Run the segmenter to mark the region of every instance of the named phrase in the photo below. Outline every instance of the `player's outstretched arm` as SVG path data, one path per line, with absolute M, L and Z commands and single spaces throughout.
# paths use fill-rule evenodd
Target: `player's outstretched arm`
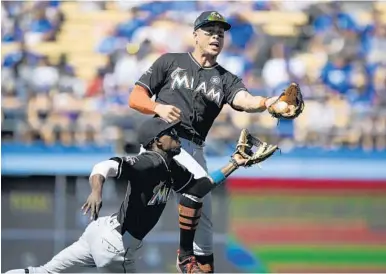
M 269 97 L 270 98 L 259 96 L 252 96 L 249 92 L 245 90 L 240 90 L 235 96 L 232 103 L 232 107 L 238 110 L 241 110 L 249 113 L 262 112 L 266 110 L 271 106 L 274 108 L 277 113 L 287 112 L 287 108 L 283 107 L 279 104 L 275 104 L 279 96 Z
M 108 161 L 103 161 L 99 163 L 94 166 L 89 179 L 90 184 L 91 188 L 91 192 L 81 209 L 85 216 L 91 210 L 90 216 L 90 220 L 95 220 L 98 218 L 99 212 L 102 206 L 102 193 L 103 185 L 107 177 L 116 177 L 118 173 L 119 166 L 118 162 L 111 160 L 106 160 Z
M 252 96 L 248 91 L 244 90 L 239 91 L 234 97 L 232 103 L 232 107 L 239 110 L 243 110 L 247 112 L 261 112 L 267 109 L 270 114 L 275 118 L 290 119 L 295 119 L 303 112 L 305 105 L 300 87 L 297 83 L 291 83 L 280 95 L 268 98 L 263 97 L 259 96 Z
M 247 129 L 242 129 L 238 142 L 236 146 L 236 150 L 231 157 L 230 162 L 223 166 L 221 169 L 211 172 L 208 177 L 196 179 L 194 183 L 184 189 L 184 193 L 193 195 L 199 198 L 203 197 L 213 189 L 220 184 L 229 176 L 240 167 L 250 167 L 264 161 L 273 155 L 279 148 L 275 145 L 271 145 L 258 139 L 250 134 Z

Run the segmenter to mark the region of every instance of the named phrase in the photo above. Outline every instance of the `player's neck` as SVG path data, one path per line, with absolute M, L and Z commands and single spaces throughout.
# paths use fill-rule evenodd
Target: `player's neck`
M 217 62 L 217 57 L 216 57 L 202 53 L 199 49 L 196 48 L 192 53 L 192 56 L 198 64 L 202 67 L 210 67 L 214 66 Z

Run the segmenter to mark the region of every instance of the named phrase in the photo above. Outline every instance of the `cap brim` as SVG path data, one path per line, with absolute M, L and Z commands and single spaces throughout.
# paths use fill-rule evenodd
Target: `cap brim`
M 155 118 L 150 119 L 144 123 L 143 123 L 139 129 L 139 143 L 143 146 L 145 147 L 149 145 L 149 144 L 154 138 L 159 137 L 162 133 L 175 127 L 181 123 L 181 121 L 174 122 L 172 123 L 168 123 L 163 119 L 158 116 L 153 117 Z M 152 119 L 158 119 L 163 120 L 163 124 L 153 125 L 152 123 Z M 150 131 L 152 131 L 147 128 L 152 127 L 153 126 L 157 126 L 157 131 L 158 131 L 155 135 L 154 131 L 150 137 L 149 132 Z
M 196 26 L 195 26 L 194 30 L 196 30 L 206 25 L 213 23 L 217 23 L 221 24 L 224 28 L 225 31 L 227 31 L 231 29 L 231 25 L 229 23 L 222 21 L 218 21 L 210 20 L 212 21 L 207 20 L 209 21 L 204 21 L 199 24 Z
M 171 123 L 166 124 L 164 128 L 163 128 L 161 132 L 157 133 L 159 134 L 163 132 L 173 128 L 179 125 L 180 123 L 181 125 L 181 120 Z

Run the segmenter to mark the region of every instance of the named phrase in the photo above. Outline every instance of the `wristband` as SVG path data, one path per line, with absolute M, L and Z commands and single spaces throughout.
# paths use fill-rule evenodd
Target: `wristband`
M 222 170 L 217 170 L 210 173 L 210 176 L 214 182 L 214 184 L 219 184 L 226 179 L 225 175 L 220 171 Z

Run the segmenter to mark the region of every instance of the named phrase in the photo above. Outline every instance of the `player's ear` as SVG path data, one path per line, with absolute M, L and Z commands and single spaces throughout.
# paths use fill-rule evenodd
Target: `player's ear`
M 158 137 L 154 139 L 154 143 L 158 146 L 156 147 L 162 147 L 162 143 L 159 137 Z

